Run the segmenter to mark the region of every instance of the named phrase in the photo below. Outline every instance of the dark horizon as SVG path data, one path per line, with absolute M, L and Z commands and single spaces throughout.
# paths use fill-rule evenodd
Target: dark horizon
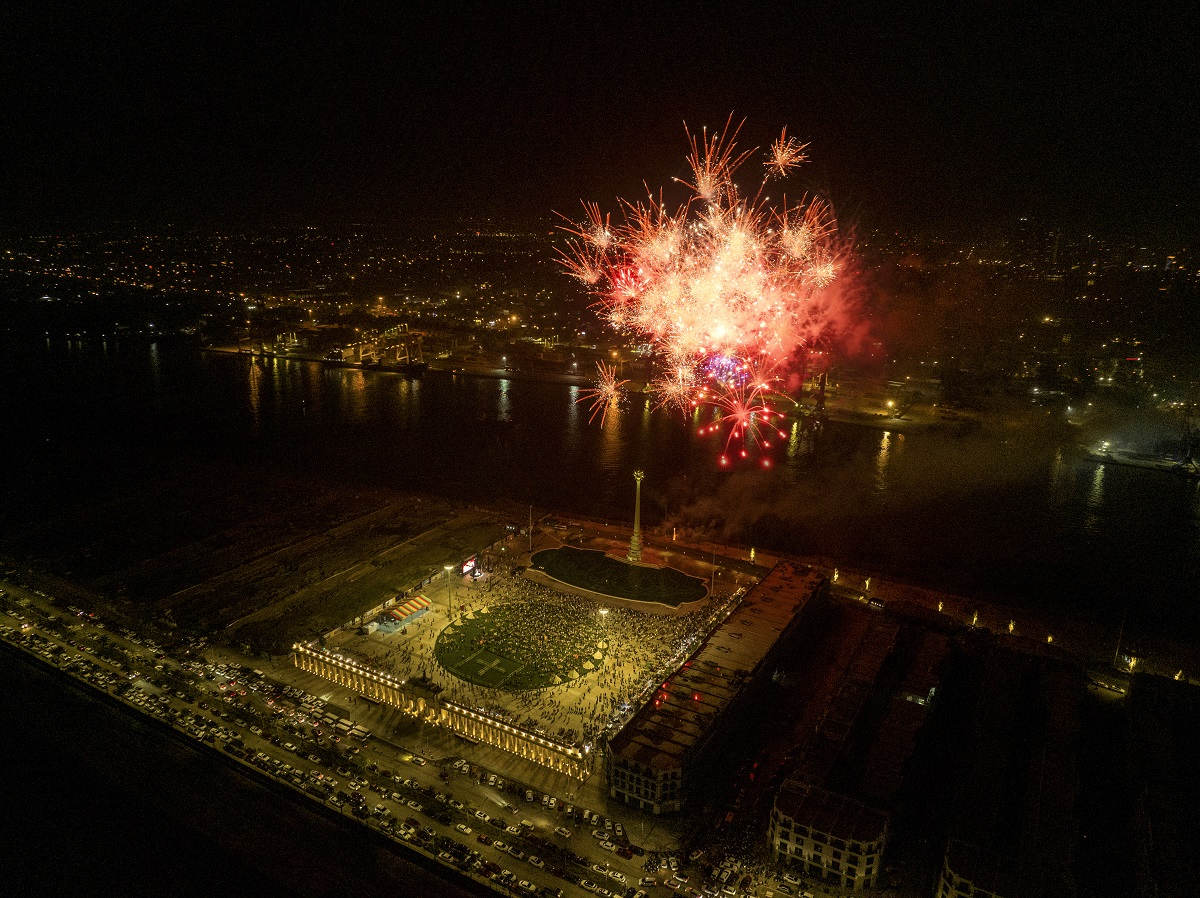
M 808 192 L 826 196 L 851 226 L 979 232 L 1026 215 L 1056 227 L 1187 239 L 1196 235 L 1200 145 L 1191 129 L 1200 112 L 1192 34 L 1164 13 L 1157 18 L 1123 8 L 1076 17 L 1050 10 L 1023 15 L 971 9 L 952 17 L 925 10 L 887 18 L 763 7 L 733 15 L 700 8 L 683 12 L 584 6 L 527 14 L 490 11 L 300 10 L 166 10 L 68 12 L 32 7 L 9 13 L 5 56 L 10 110 L 0 181 L 0 227 L 7 231 L 71 230 L 123 220 L 146 224 L 341 226 L 359 220 L 390 226 L 473 217 L 536 228 L 590 200 L 615 213 L 617 196 L 635 200 L 685 174 L 685 123 L 694 130 L 745 118 L 741 148 L 765 147 L 781 130 L 810 143 L 810 161 L 783 186 L 790 198 Z M 759 177 L 747 163 L 745 187 Z

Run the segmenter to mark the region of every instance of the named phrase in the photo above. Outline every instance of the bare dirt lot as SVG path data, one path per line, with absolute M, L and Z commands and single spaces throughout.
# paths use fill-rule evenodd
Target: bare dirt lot
M 227 469 L 219 474 L 200 471 L 159 471 L 137 481 L 107 485 L 60 507 L 44 507 L 5 531 L 2 549 L 16 560 L 30 559 L 40 569 L 67 579 L 131 617 L 223 637 L 268 652 L 285 651 L 294 641 L 326 632 L 490 545 L 504 534 L 504 515 L 435 497 L 404 494 L 390 490 L 339 487 L 285 475 L 239 475 Z

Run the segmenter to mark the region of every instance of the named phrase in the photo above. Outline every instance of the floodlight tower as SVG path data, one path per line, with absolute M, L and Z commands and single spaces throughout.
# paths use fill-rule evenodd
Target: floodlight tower
M 635 510 L 633 530 L 627 560 L 631 563 L 640 563 L 641 559 L 640 507 L 640 489 L 644 476 L 644 471 L 636 470 L 633 475 L 635 480 Z

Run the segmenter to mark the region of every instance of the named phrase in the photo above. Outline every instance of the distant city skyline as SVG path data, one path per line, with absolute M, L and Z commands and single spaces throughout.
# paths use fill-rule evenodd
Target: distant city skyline
M 908 226 L 979 232 L 1027 214 L 1051 226 L 1188 238 L 1196 234 L 1200 150 L 1192 130 L 1198 115 L 1194 26 L 1133 8 L 1077 13 L 915 10 L 896 15 L 822 14 L 784 6 L 667 11 L 571 5 L 541 12 L 283 10 L 278 16 L 258 7 L 219 17 L 201 9 L 84 12 L 27 8 L 8 14 L 3 45 L 9 123 L 0 161 L 0 227 L 9 232 L 94 226 L 109 222 L 328 225 L 362 221 L 389 226 L 479 216 L 528 227 L 552 224 L 554 212 L 575 215 L 583 197 L 616 210 L 616 196 L 633 197 L 685 174 L 682 132 L 745 117 L 742 147 L 766 147 L 781 127 L 810 144 L 810 160 L 786 186 L 789 193 L 817 193 L 831 200 L 844 227 Z

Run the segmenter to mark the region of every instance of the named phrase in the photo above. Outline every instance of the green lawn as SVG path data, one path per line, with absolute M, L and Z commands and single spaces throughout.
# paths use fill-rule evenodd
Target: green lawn
M 634 600 L 659 603 L 675 607 L 683 603 L 698 601 L 707 596 L 707 587 L 704 581 L 671 568 L 660 568 L 631 565 L 595 550 L 564 547 L 537 552 L 532 559 L 532 567 L 562 582 L 605 595 Z

